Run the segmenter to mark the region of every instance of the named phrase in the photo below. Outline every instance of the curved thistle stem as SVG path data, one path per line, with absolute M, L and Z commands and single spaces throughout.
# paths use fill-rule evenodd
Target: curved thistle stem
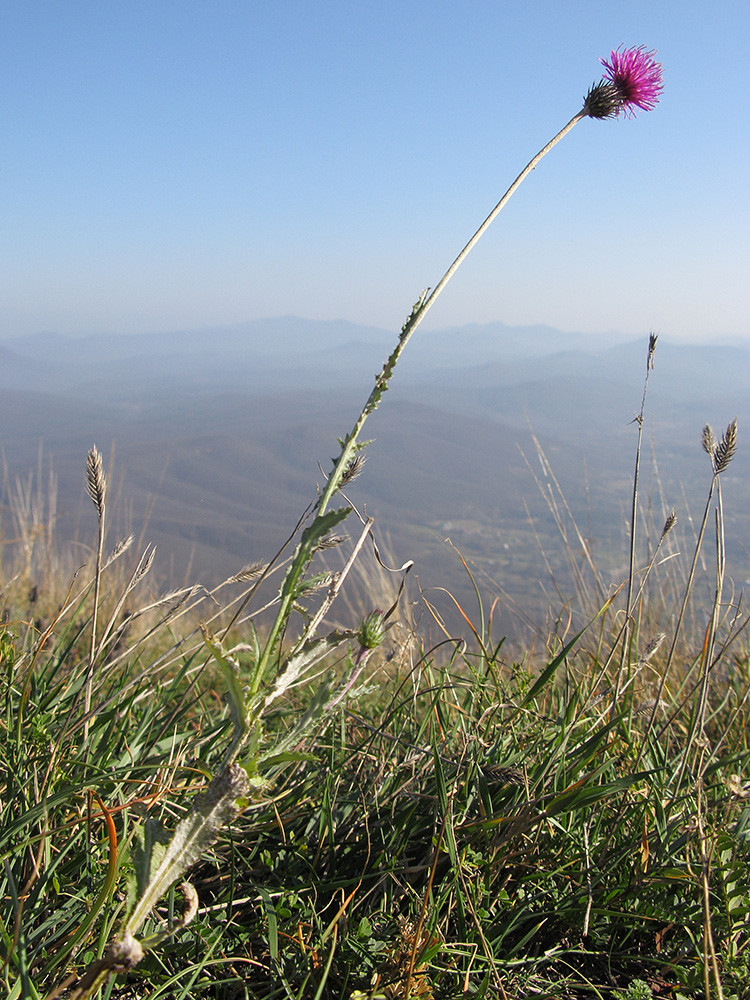
M 590 115 L 584 107 L 530 160 L 455 259 L 433 290 L 423 291 L 403 326 L 396 346 L 375 379 L 375 384 L 351 431 L 341 442 L 341 451 L 318 502 L 312 525 L 304 532 L 295 552 L 282 591 L 278 612 L 254 672 L 260 678 L 270 663 L 277 643 L 285 628 L 295 602 L 297 587 L 314 554 L 316 533 L 312 530 L 316 521 L 324 516 L 333 497 L 342 484 L 361 446 L 359 438 L 367 418 L 377 409 L 403 351 L 417 328 L 457 270 L 522 183 L 544 157 L 581 119 Z
M 531 173 L 546 154 L 583 118 L 589 115 L 583 110 L 577 114 L 533 157 L 516 178 L 490 213 L 461 251 L 432 291 L 423 293 L 415 304 L 402 329 L 397 346 L 376 378 L 375 386 L 349 436 L 345 439 L 342 451 L 319 503 L 319 512 L 323 513 L 337 489 L 341 478 L 356 451 L 357 440 L 367 416 L 377 408 L 383 392 L 406 345 L 454 274 L 525 179 Z
M 587 111 L 581 110 L 533 157 L 516 178 L 479 228 L 464 247 L 425 301 L 418 317 L 413 324 L 409 332 L 409 336 L 421 321 L 462 263 L 525 179 L 535 168 L 545 155 L 583 118 L 589 116 Z

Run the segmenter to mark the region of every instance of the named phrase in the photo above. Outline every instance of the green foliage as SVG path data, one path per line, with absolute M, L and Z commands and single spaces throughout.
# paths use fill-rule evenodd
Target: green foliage
M 634 979 L 624 991 L 616 991 L 615 996 L 616 1000 L 652 1000 L 653 994 L 647 983 L 640 979 Z
M 120 929 L 145 920 L 143 942 L 154 948 L 116 988 L 122 996 L 394 997 L 410 983 L 411 996 L 519 996 L 644 998 L 657 992 L 696 998 L 705 993 L 707 892 L 716 961 L 726 997 L 742 998 L 748 973 L 750 812 L 745 674 L 740 654 L 731 662 L 737 693 L 711 704 L 700 745 L 686 757 L 700 685 L 686 701 L 681 684 L 657 724 L 641 711 L 641 692 L 631 685 L 614 708 L 598 694 L 610 663 L 609 603 L 590 627 L 563 643 L 541 664 L 506 662 L 486 617 L 450 655 L 395 646 L 368 686 L 356 688 L 358 650 L 370 652 L 361 628 L 303 635 L 255 674 L 266 640 L 254 630 L 232 647 L 217 637 L 218 623 L 171 655 L 167 671 L 158 666 L 164 642 L 158 629 L 153 655 L 139 642 L 132 656 L 97 673 L 87 737 L 83 740 L 79 709 L 89 654 L 77 621 L 58 620 L 50 641 L 23 621 L 1 630 L 4 804 L 0 846 L 5 864 L 0 925 L 8 996 L 43 996 L 72 968 L 91 967 Z M 248 788 L 244 813 L 210 789 L 197 799 L 190 789 L 223 766 L 239 742 Z M 202 909 L 186 927 L 174 887 L 188 859 Z M 192 677 L 202 647 L 207 653 L 198 699 Z M 321 670 L 304 698 L 298 683 Z M 381 628 L 383 615 L 373 611 L 362 618 Z M 216 718 L 219 691 L 229 704 Z M 216 664 L 216 696 L 208 664 Z

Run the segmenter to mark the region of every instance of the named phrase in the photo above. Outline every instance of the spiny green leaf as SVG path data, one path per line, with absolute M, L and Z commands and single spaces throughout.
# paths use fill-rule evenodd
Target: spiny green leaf
M 298 680 L 300 676 L 345 642 L 349 641 L 355 636 L 355 632 L 348 630 L 344 631 L 334 631 L 323 637 L 307 641 L 288 658 L 277 679 L 273 689 L 265 699 L 264 709 L 266 708 Z
M 293 557 L 282 582 L 280 590 L 280 597 L 283 602 L 290 598 L 294 599 L 299 592 L 300 580 L 314 554 L 317 544 L 337 525 L 350 513 L 351 507 L 341 507 L 316 517 L 310 525 L 303 531 Z
M 345 506 L 328 511 L 324 514 L 317 517 L 312 522 L 302 533 L 300 541 L 300 546 L 308 546 L 312 547 L 315 543 L 324 537 L 351 513 L 351 507 Z

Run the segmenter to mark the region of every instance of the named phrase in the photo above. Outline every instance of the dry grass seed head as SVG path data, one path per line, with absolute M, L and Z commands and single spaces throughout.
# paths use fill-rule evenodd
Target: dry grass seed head
M 87 492 L 95 506 L 99 520 L 102 520 L 104 513 L 106 493 L 106 478 L 103 468 L 102 455 L 95 446 L 88 452 L 86 470 L 86 480 Z
M 134 535 L 130 534 L 129 536 L 116 544 L 109 556 L 105 564 L 105 568 L 109 566 L 123 554 L 128 551 L 134 541 Z
M 702 430 L 702 446 L 705 452 L 712 458 L 716 447 L 716 440 L 712 428 L 707 423 Z
M 663 700 L 651 699 L 647 699 L 636 706 L 633 710 L 633 717 L 642 717 L 655 711 L 655 710 L 664 713 L 667 709 L 667 703 Z
M 713 452 L 712 459 L 714 470 L 717 475 L 725 471 L 735 454 L 737 443 L 737 420 L 735 419 L 728 426 L 726 431 L 719 442 L 715 447 Z
M 659 633 L 650 640 L 645 649 L 640 661 L 641 664 L 646 664 L 660 647 L 663 643 L 666 637 L 666 633 Z
M 255 562 L 250 564 L 246 564 L 237 574 L 229 578 L 228 583 L 247 582 L 256 579 L 268 570 L 268 563 L 264 562 Z
M 728 426 L 720 441 L 717 442 L 713 431 L 710 425 L 705 425 L 702 434 L 702 446 L 711 459 L 714 474 L 718 475 L 726 469 L 734 456 L 737 444 L 737 420 L 735 419 Z
M 324 551 L 328 549 L 332 549 L 337 547 L 348 540 L 348 536 L 345 534 L 338 535 L 330 532 L 321 539 L 317 546 L 317 551 Z
M 673 529 L 678 519 L 675 511 L 671 509 L 666 519 L 662 531 L 662 539 Z
M 127 588 L 129 592 L 147 575 L 151 568 L 155 557 L 156 546 L 150 542 L 144 550 L 142 555 L 134 571 Z

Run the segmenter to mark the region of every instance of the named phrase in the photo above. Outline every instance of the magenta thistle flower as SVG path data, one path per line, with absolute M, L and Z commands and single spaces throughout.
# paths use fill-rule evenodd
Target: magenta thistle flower
M 652 110 L 658 102 L 663 89 L 662 66 L 655 58 L 656 50 L 647 51 L 643 45 L 635 48 L 620 48 L 611 52 L 609 60 L 599 59 L 605 69 L 605 80 L 612 85 L 620 100 L 620 105 L 615 114 L 621 110 L 627 115 L 635 117 L 634 106 L 645 111 Z

